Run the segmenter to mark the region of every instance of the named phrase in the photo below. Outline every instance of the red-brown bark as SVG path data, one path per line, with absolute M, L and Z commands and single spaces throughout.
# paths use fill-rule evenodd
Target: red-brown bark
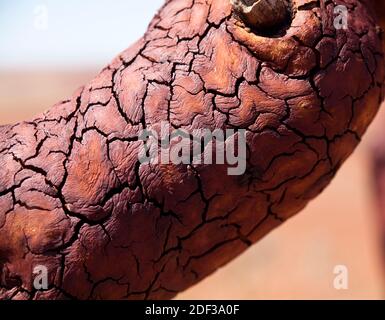
M 33 120 L 0 128 L 0 297 L 4 299 L 151 299 L 170 298 L 201 280 L 237 256 L 270 231 L 299 211 L 325 188 L 342 164 L 355 148 L 377 111 L 382 97 L 384 74 L 384 59 L 377 25 L 365 2 L 356 0 L 327 1 L 293 0 L 294 16 L 288 29 L 278 35 L 258 35 L 234 18 L 229 0 L 168 0 L 153 20 L 143 38 L 121 54 L 93 80 L 74 95 Z M 160 121 L 169 121 L 173 127 L 191 130 L 195 128 L 247 128 L 248 157 L 246 173 L 242 177 L 226 175 L 226 166 L 212 165 L 140 165 L 137 155 L 140 145 L 138 134 L 142 128 L 158 128 Z M 34 290 L 32 270 L 37 265 L 46 265 L 49 272 L 49 291 L 42 292 Z M 333 25 L 335 4 L 346 4 L 349 10 L 349 26 L 347 30 L 336 30 Z

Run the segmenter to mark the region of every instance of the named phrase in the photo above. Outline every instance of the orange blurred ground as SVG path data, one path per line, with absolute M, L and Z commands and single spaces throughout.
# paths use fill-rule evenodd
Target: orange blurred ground
M 270 234 L 240 257 L 204 281 L 179 296 L 180 299 L 385 299 L 385 269 L 382 263 L 385 259 L 381 254 L 379 229 L 376 209 L 374 203 L 370 172 L 370 145 L 378 130 L 385 122 L 385 111 L 381 111 L 359 148 L 343 167 L 327 190 L 298 215 Z M 66 72 L 0 71 L 0 124 L 10 123 L 23 119 L 31 118 L 35 114 L 45 110 L 51 105 L 70 96 L 77 87 L 85 83 L 96 74 L 95 70 L 74 73 Z M 333 289 L 334 267 L 341 264 L 347 266 L 349 273 L 349 290 Z

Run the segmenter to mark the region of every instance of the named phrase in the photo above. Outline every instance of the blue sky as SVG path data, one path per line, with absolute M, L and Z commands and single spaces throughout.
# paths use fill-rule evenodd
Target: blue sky
M 118 53 L 142 36 L 155 12 L 163 5 L 164 0 L 65 0 L 0 0 L 0 68 L 16 68 L 57 67 L 83 66 L 102 67 Z

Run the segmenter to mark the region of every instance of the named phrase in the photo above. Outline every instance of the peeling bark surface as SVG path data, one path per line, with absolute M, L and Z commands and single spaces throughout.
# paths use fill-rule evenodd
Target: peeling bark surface
M 300 210 L 326 187 L 344 161 L 354 150 L 377 111 L 382 95 L 384 75 L 384 61 L 378 27 L 365 1 L 354 0 L 328 1 L 293 0 L 293 20 L 281 36 L 257 36 L 235 17 L 229 0 L 169 0 L 154 18 L 143 38 L 121 54 L 90 83 L 76 92 L 71 99 L 61 102 L 34 120 L 0 128 L 0 298 L 6 299 L 168 299 L 201 280 L 237 256 L 262 237 Z M 226 175 L 226 166 L 214 165 L 140 165 L 137 155 L 140 145 L 138 134 L 144 127 L 158 130 L 160 121 L 169 121 L 173 127 L 191 130 L 195 128 L 247 128 L 247 172 L 242 176 Z M 36 265 L 48 266 L 49 291 L 37 291 L 33 285 L 33 270 Z M 349 8 L 349 29 L 335 30 L 333 9 L 338 3 Z

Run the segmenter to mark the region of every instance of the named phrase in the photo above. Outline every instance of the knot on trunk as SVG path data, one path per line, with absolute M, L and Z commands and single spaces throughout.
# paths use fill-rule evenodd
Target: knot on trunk
M 266 32 L 278 29 L 287 23 L 291 15 L 291 7 L 290 0 L 230 0 L 234 10 L 249 27 L 259 31 Z

